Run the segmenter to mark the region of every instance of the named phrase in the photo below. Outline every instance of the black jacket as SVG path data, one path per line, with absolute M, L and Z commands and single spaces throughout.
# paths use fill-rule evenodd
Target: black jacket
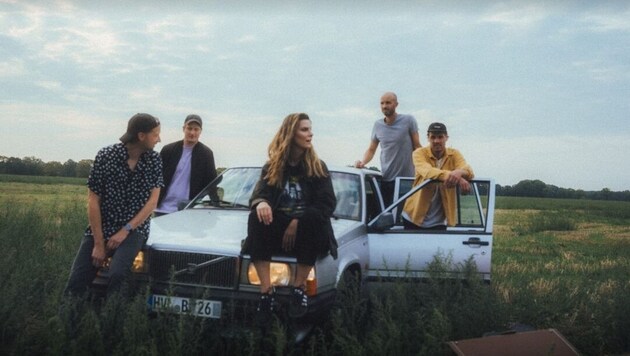
M 189 200 L 195 196 L 217 176 L 213 153 L 211 149 L 199 141 L 192 150 L 190 184 L 190 189 Z M 160 191 L 159 203 L 163 199 L 169 187 L 182 154 L 183 150 L 183 139 L 164 146 L 160 152 L 163 164 L 163 176 L 165 188 Z
M 336 207 L 336 199 L 330 175 L 324 162 L 321 161 L 327 176 L 323 178 L 313 177 L 307 177 L 301 182 L 302 188 L 306 203 L 306 207 L 303 216 L 298 219 L 307 221 L 312 226 L 316 226 L 321 227 L 322 231 L 320 232 L 327 243 L 322 251 L 318 251 L 318 255 L 324 255 L 330 253 L 336 260 L 337 256 L 337 244 L 330 220 Z M 279 203 L 280 197 L 284 192 L 284 189 L 268 185 L 268 181 L 263 178 L 267 175 L 268 169 L 268 163 L 262 169 L 261 176 L 250 199 L 250 208 L 254 210 L 258 203 L 265 201 L 269 203 L 275 213 Z

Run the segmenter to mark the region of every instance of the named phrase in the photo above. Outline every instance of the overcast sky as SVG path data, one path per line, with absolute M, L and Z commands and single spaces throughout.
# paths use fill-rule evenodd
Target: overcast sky
M 426 144 L 426 127 L 433 121 L 445 122 L 449 130 L 449 146 L 460 149 L 479 177 L 494 177 L 500 185 L 513 185 L 524 179 L 538 179 L 564 188 L 630 190 L 630 1 L 525 1 L 503 2 L 477 1 L 233 1 L 124 1 L 22 1 L 0 0 L 0 156 L 24 157 L 33 156 L 48 161 L 92 159 L 100 148 L 117 141 L 132 114 L 145 111 L 162 119 L 162 144 L 181 139 L 183 118 L 195 112 L 205 120 L 202 141 L 213 149 L 218 167 L 264 164 L 268 143 L 286 114 L 306 111 L 313 121 L 314 143 L 319 156 L 330 165 L 348 165 L 364 155 L 374 121 L 382 117 L 378 102 L 383 91 L 397 92 L 400 112 L 417 117 L 422 145 Z M 380 166 L 378 154 L 369 165 Z

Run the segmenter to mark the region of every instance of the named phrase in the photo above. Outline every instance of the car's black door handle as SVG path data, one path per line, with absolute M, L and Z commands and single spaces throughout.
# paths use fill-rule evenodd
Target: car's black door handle
M 490 242 L 486 241 L 481 241 L 480 238 L 476 237 L 472 237 L 465 241 L 461 242 L 465 245 L 471 245 L 488 246 Z

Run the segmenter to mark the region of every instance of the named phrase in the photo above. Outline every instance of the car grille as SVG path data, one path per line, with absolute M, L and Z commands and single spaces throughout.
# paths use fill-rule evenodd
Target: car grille
M 151 250 L 149 259 L 150 275 L 154 280 L 193 285 L 201 285 L 208 287 L 235 288 L 237 283 L 238 257 L 231 257 L 206 254 L 190 253 L 167 251 Z M 220 259 L 213 263 L 209 262 L 216 259 Z

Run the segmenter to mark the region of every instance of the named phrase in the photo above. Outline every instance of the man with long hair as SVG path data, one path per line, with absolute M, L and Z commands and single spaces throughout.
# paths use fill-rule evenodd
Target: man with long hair
M 257 323 L 264 324 L 269 323 L 274 307 L 274 290 L 270 278 L 270 262 L 273 255 L 284 254 L 295 256 L 298 264 L 291 291 L 292 301 L 289 308 L 289 314 L 293 317 L 303 316 L 308 311 L 308 298 L 305 292 L 306 279 L 318 256 L 330 253 L 336 256 L 336 246 L 330 220 L 336 205 L 336 201 L 330 176 L 325 163 L 319 159 L 312 145 L 312 128 L 309 116 L 303 113 L 295 113 L 287 116 L 268 147 L 268 160 L 262 170 L 261 177 L 250 200 L 251 211 L 248 223 L 248 235 L 245 252 L 250 254 L 261 282 L 260 290 L 261 294 L 257 310 Z

